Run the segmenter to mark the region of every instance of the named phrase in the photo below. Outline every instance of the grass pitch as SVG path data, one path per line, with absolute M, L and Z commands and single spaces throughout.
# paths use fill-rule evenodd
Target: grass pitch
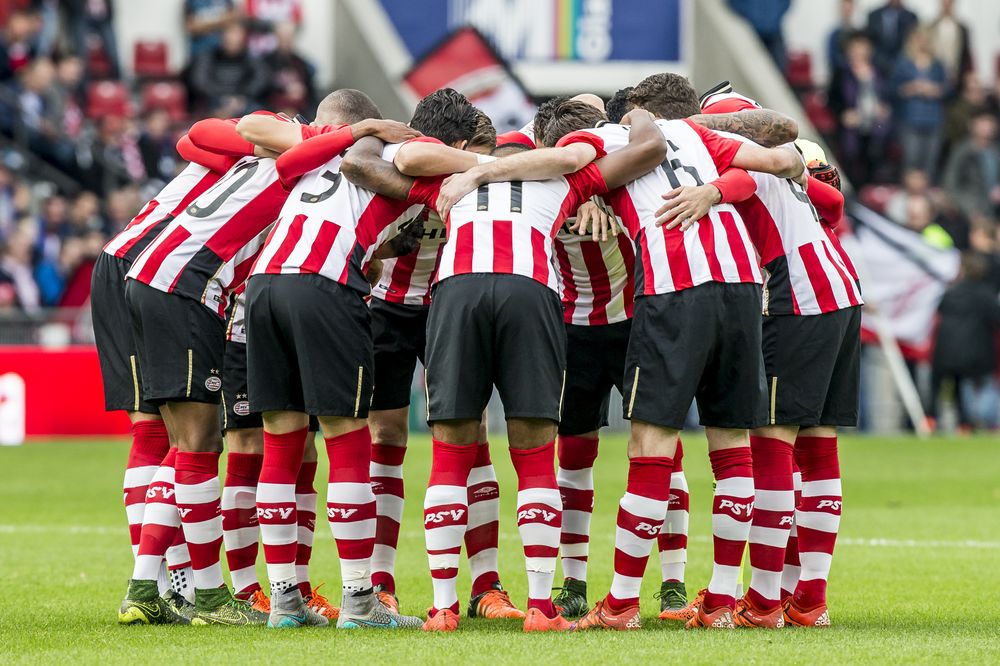
M 0 450 L 0 663 L 312 663 L 316 662 L 468 664 L 611 663 L 772 663 L 923 662 L 1000 663 L 1000 578 L 1000 444 L 995 437 L 957 440 L 933 440 L 844 438 L 841 446 L 846 506 L 830 586 L 831 630 L 686 632 L 657 620 L 658 563 L 654 552 L 643 590 L 644 630 L 627 634 L 594 632 L 577 635 L 523 635 L 518 622 L 462 621 L 459 633 L 429 636 L 418 632 L 348 632 L 320 629 L 278 632 L 263 628 L 119 627 L 114 620 L 132 565 L 119 488 L 128 447 L 124 441 L 39 443 Z M 415 437 L 405 465 L 407 501 L 396 572 L 403 611 L 419 615 L 432 601 L 420 518 L 423 490 L 429 471 L 429 438 Z M 590 600 L 606 592 L 610 583 L 616 506 L 623 489 L 627 466 L 622 436 L 606 436 L 595 474 L 597 492 L 590 562 Z M 691 593 L 706 583 L 710 573 L 710 518 L 711 480 L 703 438 L 687 436 L 685 462 L 693 499 L 687 587 Z M 501 574 L 514 600 L 522 607 L 527 594 L 522 555 L 514 521 L 515 479 L 501 440 L 492 445 L 502 495 Z M 337 598 L 339 570 L 330 531 L 319 523 L 312 565 L 312 583 L 326 582 L 325 591 Z M 462 572 L 459 595 L 468 594 L 468 576 Z M 317 479 L 326 479 L 323 462 Z M 986 603 L 968 603 L 972 595 Z

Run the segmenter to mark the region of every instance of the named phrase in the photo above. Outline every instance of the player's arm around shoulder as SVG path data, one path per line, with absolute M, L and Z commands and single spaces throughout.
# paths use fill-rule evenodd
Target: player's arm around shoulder
M 393 159 L 393 164 L 402 174 L 413 177 L 426 177 L 453 174 L 465 171 L 479 164 L 481 155 L 449 146 L 436 139 L 429 137 L 422 138 L 407 142 L 400 146 Z
M 385 145 L 377 136 L 367 136 L 358 140 L 345 155 L 340 167 L 342 174 L 355 185 L 393 199 L 404 200 L 409 198 L 410 191 L 414 184 L 414 179 L 401 173 L 393 163 L 383 158 Z
M 608 190 L 622 186 L 644 175 L 659 165 L 666 157 L 667 145 L 663 134 L 654 122 L 653 116 L 647 110 L 635 109 L 622 119 L 622 124 L 630 124 L 629 143 L 621 149 L 600 158 L 596 164 L 602 175 Z
M 806 188 L 805 178 L 808 174 L 805 169 L 805 165 L 801 156 L 793 147 L 784 146 L 776 148 L 767 148 L 751 143 L 742 143 L 732 161 L 732 166 L 747 170 L 771 174 L 781 178 L 788 178 L 797 180 Z
M 712 130 L 729 132 L 746 137 L 765 147 L 776 147 L 793 141 L 798 138 L 798 125 L 794 120 L 785 115 L 769 109 L 748 109 L 732 113 L 720 114 L 700 114 L 692 116 L 688 119 L 701 126 Z

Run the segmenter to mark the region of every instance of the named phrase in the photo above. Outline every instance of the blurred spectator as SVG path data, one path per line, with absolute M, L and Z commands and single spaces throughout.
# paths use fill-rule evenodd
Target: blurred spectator
M 282 24 L 291 24 L 294 32 L 302 24 L 302 0 L 246 0 L 244 10 L 248 23 L 249 32 L 248 45 L 250 52 L 255 55 L 262 55 L 270 53 L 279 47 L 278 27 Z
M 885 88 L 880 75 L 874 65 L 871 43 L 863 34 L 857 33 L 848 40 L 846 53 L 847 65 L 833 75 L 828 93 L 828 106 L 838 119 L 838 131 L 841 159 L 849 178 L 860 186 L 872 182 L 876 164 L 884 162 L 884 149 L 890 128 L 888 122 L 890 115 Z
M 907 40 L 905 52 L 896 63 L 891 82 L 895 104 L 895 122 L 903 148 L 903 164 L 906 169 L 920 169 L 926 172 L 933 182 L 940 154 L 944 117 L 944 98 L 947 85 L 947 75 L 941 62 L 935 58 L 932 51 L 928 32 L 922 28 L 912 30 Z
M 928 26 L 931 43 L 935 57 L 942 62 L 948 77 L 949 85 L 953 90 L 957 90 L 966 73 L 971 72 L 973 67 L 968 28 L 954 16 L 954 0 L 941 0 L 940 15 Z
M 138 193 L 134 187 L 124 187 L 110 193 L 106 200 L 107 221 L 108 231 L 113 235 L 124 229 L 133 217 L 141 204 Z
M 53 307 L 57 305 L 64 291 L 67 281 L 80 264 L 84 245 L 82 238 L 76 237 L 68 237 L 62 243 L 57 260 L 43 259 L 37 263 L 34 273 L 35 280 L 38 286 L 41 304 L 46 307 Z
M 993 217 L 1000 202 L 1000 152 L 996 145 L 997 119 L 990 114 L 981 112 L 973 117 L 970 123 L 969 137 L 954 149 L 948 160 L 943 177 L 943 185 L 968 216 L 978 213 Z
M 946 112 L 945 129 L 945 139 L 948 152 L 967 136 L 970 119 L 977 113 L 986 108 L 987 97 L 979 78 L 974 72 L 969 72 L 964 75 L 959 96 L 950 104 Z
M 109 77 L 116 79 L 120 78 L 120 63 L 113 23 L 113 3 L 109 0 L 63 0 L 62 4 L 65 9 L 67 26 L 72 35 L 76 54 L 86 60 L 91 49 L 92 40 L 98 41 L 110 66 Z
M 787 60 L 787 54 L 783 37 L 782 21 L 791 4 L 791 0 L 729 0 L 729 4 L 732 10 L 746 20 L 750 24 L 761 40 L 781 72 L 784 73 Z
M 879 71 L 885 75 L 889 74 L 902 50 L 908 35 L 918 25 L 918 18 L 914 13 L 906 8 L 901 0 L 889 0 L 885 5 L 871 12 L 868 17 L 867 26 L 867 31 L 874 49 L 874 61 Z
M 887 202 L 885 208 L 886 216 L 898 224 L 906 225 L 907 208 L 910 198 L 916 196 L 929 196 L 930 183 L 927 173 L 920 169 L 912 168 L 905 171 L 903 178 L 903 188 L 894 193 Z
M 105 116 L 99 119 L 97 139 L 91 147 L 91 157 L 92 163 L 85 173 L 84 185 L 90 190 L 105 192 L 132 182 L 140 182 L 146 178 L 146 174 L 141 151 L 138 144 L 138 134 L 134 122 L 129 119 L 116 116 Z
M 185 26 L 189 36 L 189 58 L 193 60 L 202 54 L 213 50 L 219 47 L 221 43 L 221 35 L 223 27 L 240 18 L 232 0 L 185 0 L 184 6 Z
M 987 265 L 987 279 L 995 293 L 1000 293 L 1000 246 L 996 237 L 1000 230 L 1000 226 L 988 218 L 981 216 L 976 216 L 972 221 L 969 234 L 969 250 L 982 256 Z
M 315 68 L 308 62 L 294 51 L 295 27 L 292 23 L 278 23 L 273 30 L 277 40 L 275 50 L 266 57 L 266 62 L 270 70 L 273 84 L 269 108 L 277 110 L 293 111 L 290 115 L 301 110 L 314 108 L 317 102 L 314 83 Z
M 141 154 L 145 172 L 148 178 L 153 178 L 163 182 L 170 180 L 175 175 L 177 164 L 177 157 L 175 149 L 176 140 L 171 128 L 170 116 L 166 110 L 154 108 L 145 114 L 138 142 L 138 146 Z
M 60 59 L 56 67 L 56 81 L 53 88 L 54 92 L 54 102 L 60 122 L 61 131 L 71 138 L 78 137 L 83 127 L 84 119 L 83 107 L 84 101 L 84 92 L 83 88 L 85 72 L 84 63 L 78 56 L 67 56 Z
M 951 238 L 955 247 L 963 251 L 969 248 L 970 224 L 970 219 L 957 204 L 947 191 L 937 189 L 931 191 L 930 195 L 936 211 L 935 223 L 943 229 Z
M 40 28 L 36 15 L 32 12 L 24 10 L 17 10 L 12 12 L 6 23 L 0 36 L 0 81 L 10 80 L 20 69 L 26 66 L 36 53 L 34 42 Z
M 849 39 L 856 31 L 854 20 L 855 4 L 854 0 L 840 0 L 840 20 L 837 26 L 830 34 L 827 41 L 827 55 L 830 71 L 836 71 L 846 66 L 846 47 Z
M 0 271 L 13 287 L 17 305 L 25 312 L 32 312 L 37 311 L 40 305 L 40 293 L 33 274 L 32 257 L 32 237 L 23 221 L 9 236 L 0 256 Z
M 35 247 L 35 255 L 41 260 L 55 262 L 58 258 L 62 242 L 69 234 L 71 230 L 68 223 L 68 209 L 65 197 L 54 195 L 49 197 L 42 202 L 34 233 Z
M 60 102 L 58 92 L 54 87 L 56 68 L 48 58 L 37 58 L 18 71 L 16 89 L 17 109 L 6 108 L 8 116 L 3 118 L 3 126 L 16 134 L 14 130 L 19 122 L 26 133 L 29 150 L 48 162 L 70 170 L 74 160 L 74 146 L 61 132 Z
M 100 201 L 94 193 L 89 191 L 82 191 L 77 195 L 69 209 L 68 222 L 71 233 L 75 236 L 82 236 L 92 231 L 102 231 L 106 230 L 106 225 L 100 213 Z
M 87 234 L 79 239 L 78 252 L 75 257 L 75 265 L 66 282 L 58 303 L 58 307 L 77 308 L 86 306 L 90 296 L 90 288 L 94 265 L 104 245 L 105 238 L 102 233 L 94 231 Z
M 903 225 L 920 234 L 929 245 L 944 249 L 951 248 L 954 244 L 952 238 L 942 226 L 935 221 L 936 212 L 930 197 L 925 195 L 913 195 L 907 200 L 906 217 Z
M 27 211 L 27 206 L 30 199 L 30 194 L 26 185 L 18 180 L 12 171 L 4 166 L 0 166 L 0 241 L 6 238 L 14 228 L 18 219 Z
M 986 109 L 1000 121 L 1000 71 L 998 71 L 994 83 L 993 89 L 987 96 L 985 105 Z
M 932 360 L 931 399 L 927 413 L 930 418 L 937 419 L 940 395 L 945 382 L 952 382 L 960 428 L 969 432 L 974 426 L 996 427 L 996 414 L 997 390 L 994 376 L 997 371 L 996 335 L 1000 330 L 1000 305 L 996 293 L 987 280 L 987 265 L 978 254 L 968 253 L 963 255 L 959 281 L 946 291 L 938 307 L 939 325 Z M 993 397 L 982 402 L 993 403 L 992 413 L 976 414 L 969 409 L 970 398 L 977 403 L 977 394 L 985 393 Z
M 240 105 L 249 111 L 262 102 L 271 83 L 269 70 L 263 60 L 251 56 L 246 47 L 246 29 L 241 23 L 235 22 L 227 25 L 222 32 L 222 40 L 219 47 L 201 53 L 193 63 L 191 70 L 191 97 L 202 107 L 213 107 L 226 98 L 238 100 Z

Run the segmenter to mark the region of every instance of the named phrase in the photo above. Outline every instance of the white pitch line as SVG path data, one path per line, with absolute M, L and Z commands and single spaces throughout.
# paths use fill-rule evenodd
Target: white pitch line
M 877 548 L 948 548 L 1000 550 L 1000 541 L 964 540 L 933 540 L 838 537 L 836 546 L 855 546 Z M 123 527 L 87 525 L 67 526 L 33 525 L 18 525 L 0 524 L 0 534 L 48 534 L 71 535 L 96 535 L 127 536 L 127 532 Z M 709 542 L 713 539 L 706 535 L 689 535 L 689 540 L 700 542 Z M 410 538 L 423 537 L 423 532 L 405 531 L 400 535 Z M 504 541 L 520 541 L 516 535 L 500 535 Z

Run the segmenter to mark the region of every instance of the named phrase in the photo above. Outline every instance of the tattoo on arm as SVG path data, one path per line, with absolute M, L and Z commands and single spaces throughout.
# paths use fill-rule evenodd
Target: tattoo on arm
M 795 140 L 798 136 L 797 122 L 782 114 L 768 109 L 756 109 L 727 114 L 711 115 L 703 114 L 692 116 L 690 120 L 709 129 L 738 134 L 748 138 L 765 147 L 775 147 Z

